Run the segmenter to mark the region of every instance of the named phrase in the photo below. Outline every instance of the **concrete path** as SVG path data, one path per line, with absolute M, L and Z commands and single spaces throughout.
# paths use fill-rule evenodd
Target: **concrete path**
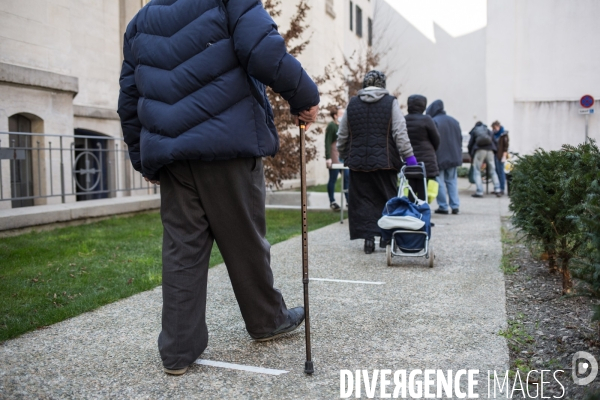
M 311 378 L 304 375 L 304 329 L 274 342 L 259 344 L 249 341 L 223 264 L 210 270 L 209 278 L 208 322 L 210 333 L 209 347 L 201 359 L 288 371 L 278 376 L 202 365 L 196 365 L 183 377 L 165 376 L 155 343 L 160 330 L 161 292 L 158 288 L 5 343 L 0 348 L 0 398 L 132 398 L 265 399 L 332 399 L 340 397 L 340 370 L 375 369 L 405 370 L 422 369 L 479 369 L 479 393 L 487 392 L 484 380 L 488 370 L 507 370 L 509 358 L 505 340 L 496 333 L 506 325 L 504 281 L 499 268 L 501 256 L 500 217 L 507 212 L 507 198 L 473 199 L 463 192 L 460 216 L 436 216 L 432 240 L 437 257 L 435 269 L 428 269 L 425 260 L 398 259 L 395 267 L 386 266 L 384 250 L 368 256 L 362 252 L 362 242 L 348 240 L 347 224 L 334 224 L 309 234 L 311 277 L 385 283 L 381 285 L 324 281 L 311 281 L 310 288 L 315 373 Z M 276 284 L 282 291 L 289 307 L 302 304 L 300 239 L 294 238 L 272 247 L 272 260 Z

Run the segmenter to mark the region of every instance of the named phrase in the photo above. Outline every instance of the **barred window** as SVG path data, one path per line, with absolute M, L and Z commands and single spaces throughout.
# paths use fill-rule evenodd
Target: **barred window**
M 362 10 L 357 4 L 356 9 L 356 34 L 358 37 L 362 37 L 363 36 L 362 25 Z
M 350 29 L 352 32 L 353 28 L 353 8 L 354 6 L 352 1 L 349 2 L 350 5 L 349 10 L 350 10 L 349 14 L 350 18 Z

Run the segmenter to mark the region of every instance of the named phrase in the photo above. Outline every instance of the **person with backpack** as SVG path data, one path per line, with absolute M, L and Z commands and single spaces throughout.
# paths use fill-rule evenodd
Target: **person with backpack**
M 501 197 L 499 180 L 496 172 L 495 163 L 495 153 L 497 149 L 496 145 L 493 139 L 493 135 L 486 125 L 479 120 L 470 132 L 470 139 L 468 145 L 468 150 L 472 160 L 472 166 L 474 169 L 474 178 L 476 186 L 476 192 L 471 196 L 475 198 L 482 198 L 484 193 L 481 173 L 481 169 L 484 163 L 487 165 L 489 173 L 492 178 L 494 186 L 494 193 L 497 197 Z
M 161 218 L 164 230 L 162 252 L 162 329 L 158 338 L 158 347 L 165 374 L 183 375 L 205 350 L 208 342 L 206 315 L 208 269 L 212 246 L 215 240 L 223 257 L 247 332 L 254 341 L 272 340 L 299 327 L 304 320 L 304 307 L 288 308 L 280 291 L 275 288 L 270 261 L 270 245 L 266 239 L 265 204 L 266 193 L 262 158 L 275 155 L 279 148 L 279 140 L 265 86 L 269 86 L 289 103 L 292 114 L 309 125 L 316 121 L 320 99 L 318 88 L 297 60 L 287 52 L 284 39 L 277 31 L 277 26 L 259 0 L 152 0 L 140 10 L 128 25 L 124 38 L 118 109 L 124 137 L 133 167 L 149 182 L 160 184 L 161 200 Z

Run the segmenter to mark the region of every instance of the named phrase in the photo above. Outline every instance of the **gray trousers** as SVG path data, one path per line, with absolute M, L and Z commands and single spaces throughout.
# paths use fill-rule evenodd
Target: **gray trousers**
M 241 158 L 232 160 L 207 162 L 199 161 L 178 161 L 163 168 L 160 173 L 161 216 L 164 229 L 162 289 L 163 295 L 162 330 L 157 341 L 164 367 L 171 369 L 183 368 L 194 362 L 206 348 L 208 341 L 208 332 L 205 319 L 208 267 L 213 241 L 216 241 L 226 265 L 237 301 L 248 332 L 257 335 L 270 333 L 286 321 L 287 309 L 281 294 L 274 286 L 273 274 L 270 265 L 270 246 L 266 239 L 265 204 L 265 185 L 261 158 Z

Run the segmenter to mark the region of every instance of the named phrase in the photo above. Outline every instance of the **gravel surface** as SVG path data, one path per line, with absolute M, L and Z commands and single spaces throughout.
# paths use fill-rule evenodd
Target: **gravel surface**
M 0 345 L 0 398 L 90 398 L 307 399 L 331 399 L 340 397 L 340 370 L 373 369 L 480 369 L 479 393 L 486 391 L 484 378 L 487 370 L 507 370 L 509 360 L 506 340 L 497 333 L 506 327 L 504 277 L 499 268 L 502 252 L 500 238 L 501 216 L 507 212 L 507 198 L 473 199 L 464 193 L 460 215 L 436 216 L 432 240 L 436 254 L 436 266 L 431 270 L 424 259 L 398 259 L 393 267 L 386 266 L 385 252 L 379 249 L 372 255 L 364 255 L 361 241 L 348 241 L 348 224 L 337 224 L 309 233 L 311 277 L 386 282 L 382 285 L 313 281 L 310 288 L 315 374 L 310 377 L 304 375 L 304 329 L 273 342 L 262 344 L 252 342 L 246 332 L 224 266 L 212 268 L 209 274 L 208 324 L 210 333 L 209 346 L 201 358 L 245 365 L 288 370 L 287 374 L 274 376 L 196 365 L 183 377 L 170 377 L 162 372 L 156 341 L 160 328 L 161 288 L 146 292 Z M 272 247 L 272 261 L 276 284 L 282 291 L 289 307 L 302 304 L 300 238 L 294 238 Z
M 598 323 L 591 323 L 592 312 L 591 305 L 598 302 L 588 297 L 562 297 L 562 286 L 560 274 L 549 272 L 548 263 L 535 258 L 524 243 L 516 241 L 516 234 L 507 220 L 504 225 L 507 232 L 504 251 L 510 262 L 510 266 L 515 272 L 506 275 L 507 314 L 512 328 L 508 332 L 512 370 L 520 367 L 523 371 L 532 370 L 565 370 L 559 380 L 564 387 L 565 399 L 582 399 L 590 392 L 600 393 L 600 379 L 597 379 L 588 386 L 575 385 L 571 376 L 572 358 L 573 354 L 579 351 L 588 352 L 600 361 L 600 332 Z M 563 390 L 553 378 L 547 386 L 546 395 L 561 397 Z M 536 394 L 533 386 L 530 394 Z M 537 375 L 533 375 L 533 381 L 537 380 Z M 524 398 L 516 394 L 514 398 Z

